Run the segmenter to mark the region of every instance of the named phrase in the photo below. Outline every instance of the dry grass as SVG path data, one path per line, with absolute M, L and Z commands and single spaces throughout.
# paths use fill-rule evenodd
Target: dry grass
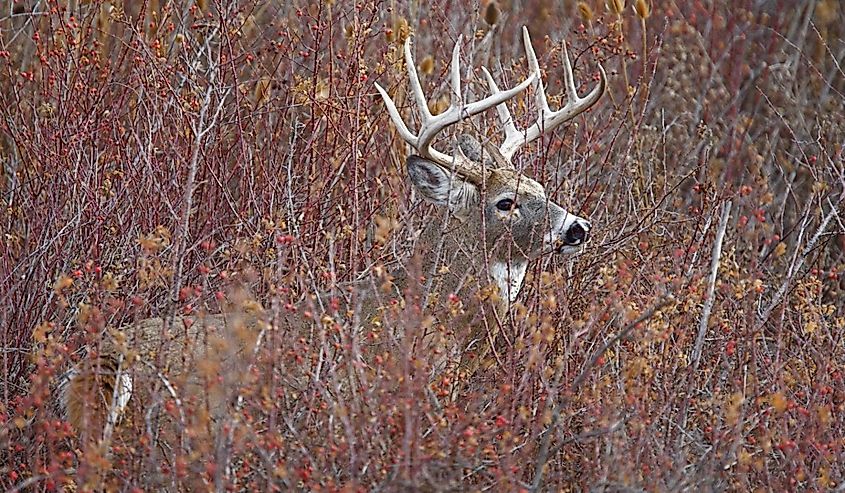
M 236 2 L 147 0 L 143 2 L 24 0 L 0 5 L 0 161 L 3 167 L 0 254 L 0 338 L 3 344 L 0 413 L 0 487 L 14 491 L 153 489 L 152 476 L 170 488 L 316 490 L 326 491 L 419 490 L 827 490 L 845 485 L 845 214 L 843 10 L 838 1 L 655 2 L 644 21 L 629 4 L 616 16 L 602 2 L 484 1 L 471 7 L 459 2 L 240 0 Z M 512 81 L 526 73 L 518 31 L 529 25 L 553 95 L 560 93 L 560 39 L 568 39 L 582 91 L 590 85 L 596 59 L 609 71 L 611 95 L 573 124 L 515 157 L 526 173 L 545 184 L 552 199 L 594 222 L 595 234 L 585 253 L 572 258 L 545 258 L 532 265 L 525 288 L 497 340 L 497 361 L 456 400 L 448 402 L 448 382 L 428 379 L 429 356 L 412 342 L 432 314 L 447 327 L 461 308 L 446 298 L 420 314 L 418 291 L 410 290 L 402 301 L 384 297 L 381 320 L 359 320 L 357 285 L 381 286 L 383 269 L 414 268 L 412 234 L 436 214 L 413 197 L 404 175 L 404 150 L 371 83 L 377 79 L 392 95 L 403 91 L 400 42 L 411 33 L 423 69 L 427 94 L 444 94 L 445 61 L 458 34 L 464 34 L 465 67 L 486 64 Z M 263 304 L 273 325 L 253 356 L 251 376 L 232 389 L 233 401 L 220 432 L 210 433 L 207 421 L 179 429 L 184 447 L 170 455 L 157 452 L 148 422 L 128 419 L 105 448 L 84 441 L 56 414 L 54 380 L 91 347 L 120 336 L 116 329 L 146 318 L 218 312 L 241 285 Z M 160 408 L 173 419 L 201 411 L 203 403 L 173 400 L 134 405 Z M 284 322 L 291 311 L 309 311 L 311 322 L 293 329 Z M 485 42 L 486 19 L 498 19 L 498 35 Z M 495 132 L 494 114 L 476 120 L 482 131 Z M 476 73 L 475 96 L 485 87 Z

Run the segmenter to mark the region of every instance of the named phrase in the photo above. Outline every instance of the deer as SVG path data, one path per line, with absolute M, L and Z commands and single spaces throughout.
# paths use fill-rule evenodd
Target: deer
M 424 272 L 430 272 L 439 292 L 464 296 L 477 287 L 488 285 L 494 287 L 488 299 L 493 316 L 500 319 L 506 314 L 522 289 L 529 263 L 547 254 L 574 254 L 587 242 L 591 227 L 589 220 L 571 213 L 548 198 L 544 186 L 516 169 L 512 160 L 517 151 L 591 108 L 606 90 L 606 73 L 599 64 L 599 81 L 584 98 L 578 95 L 565 41 L 563 45 L 563 72 L 567 103 L 555 112 L 549 107 L 539 64 L 526 27 L 521 32 L 530 75 L 511 89 L 500 90 L 489 70 L 483 69 L 490 95 L 471 103 L 464 102 L 460 73 L 460 36 L 454 46 L 450 68 L 450 107 L 435 116 L 429 111 L 411 51 L 410 38 L 405 41 L 403 51 L 411 93 L 420 115 L 420 126 L 415 134 L 405 123 L 395 102 L 381 85 L 375 84 L 397 133 L 414 152 L 406 158 L 407 176 L 415 191 L 442 210 L 448 222 L 432 221 L 418 234 Z M 98 347 L 89 349 L 89 357 L 61 375 L 57 387 L 60 412 L 76 430 L 104 430 L 99 443 L 107 443 L 119 421 L 125 417 L 133 402 L 143 401 L 146 412 L 134 411 L 134 420 L 150 428 L 150 403 L 176 402 L 164 418 L 183 431 L 193 419 L 204 426 L 221 420 L 232 403 L 231 386 L 249 375 L 251 358 L 272 321 L 261 305 L 247 296 L 240 296 L 227 313 L 145 319 L 115 331 Z M 470 375 L 486 357 L 498 329 L 456 328 L 451 348 L 436 350 L 442 361 L 458 359 Z M 434 148 L 435 139 L 447 128 L 494 108 L 505 135 L 499 147 L 471 133 L 461 136 L 451 155 Z M 538 114 L 533 124 L 519 130 L 506 103 L 530 87 L 534 92 Z M 187 418 L 181 404 L 196 398 L 207 401 L 206 414 Z M 468 311 L 467 325 L 479 312 Z M 464 355 L 473 352 L 472 362 Z
M 464 330 L 444 357 L 461 359 L 460 366 L 471 376 L 489 353 L 502 319 L 520 293 L 529 263 L 546 254 L 567 254 L 577 252 L 588 239 L 591 223 L 586 219 L 571 213 L 548 198 L 544 186 L 515 169 L 512 159 L 518 150 L 591 108 L 603 95 L 607 84 L 605 71 L 599 63 L 599 82 L 583 98 L 578 95 L 565 40 L 562 44 L 564 83 L 567 103 L 555 112 L 549 107 L 539 64 L 526 26 L 522 28 L 522 37 L 530 74 L 525 80 L 510 89 L 501 90 L 488 70 L 482 67 L 490 94 L 481 100 L 470 103 L 463 102 L 459 64 L 461 38 L 456 42 L 451 61 L 451 96 L 449 108 L 437 115 L 432 114 L 422 89 L 408 38 L 403 46 L 410 90 L 421 121 L 416 134 L 409 129 L 395 103 L 383 87 L 375 83 L 398 135 L 414 151 L 406 160 L 407 173 L 414 189 L 426 200 L 445 210 L 452 223 L 445 227 L 437 221 L 431 221 L 421 233 L 420 244 L 436 245 L 443 236 L 441 254 L 430 253 L 424 257 L 424 271 L 438 278 L 440 292 L 458 293 L 469 278 L 479 280 L 478 288 L 490 283 L 499 292 L 490 298 L 493 323 L 468 323 L 478 314 L 468 313 L 465 324 L 475 326 Z M 482 137 L 462 133 L 451 155 L 436 149 L 434 141 L 446 128 L 495 107 L 504 135 L 502 143 L 496 147 Z M 533 88 L 538 113 L 533 123 L 522 130 L 517 127 L 506 103 L 529 87 Z M 435 275 L 441 262 L 447 266 L 446 275 Z

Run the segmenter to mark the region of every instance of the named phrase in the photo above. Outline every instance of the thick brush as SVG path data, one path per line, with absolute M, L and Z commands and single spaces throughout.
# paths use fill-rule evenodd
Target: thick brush
M 0 412 L 0 489 L 18 491 L 147 489 L 152 478 L 170 488 L 357 490 L 574 489 L 825 490 L 845 483 L 845 302 L 845 208 L 843 204 L 843 9 L 836 0 L 809 2 L 656 2 L 644 23 L 629 4 L 618 15 L 605 10 L 605 2 L 484 2 L 481 11 L 466 10 L 463 2 L 303 1 L 23 1 L 0 5 L 0 153 L 3 207 L 0 213 L 0 337 L 3 343 Z M 592 241 L 578 257 L 536 262 L 507 320 L 490 320 L 496 353 L 456 400 L 449 396 L 461 374 L 448 373 L 430 383 L 431 355 L 415 344 L 423 330 L 440 330 L 445 339 L 472 301 L 428 290 L 423 281 L 398 300 L 391 295 L 389 274 L 402 265 L 413 279 L 424 275 L 412 254 L 416 232 L 438 215 L 411 195 L 404 168 L 406 153 L 372 84 L 376 79 L 393 95 L 404 88 L 401 45 L 413 33 L 424 88 L 436 110 L 449 102 L 440 82 L 455 38 L 464 34 L 464 67 L 490 66 L 503 85 L 527 74 L 519 39 L 522 24 L 530 26 L 550 94 L 562 94 L 559 39 L 568 39 L 582 95 L 598 58 L 608 71 L 610 94 L 588 113 L 515 156 L 516 165 L 545 186 L 551 199 L 593 222 Z M 219 433 L 202 419 L 209 406 L 200 399 L 136 403 L 105 447 L 72 429 L 56 410 L 56 380 L 71 364 L 98 354 L 81 348 L 121 342 L 125 325 L 146 318 L 220 313 L 242 285 L 265 307 L 271 324 L 243 377 L 224 390 L 232 397 Z M 163 451 L 156 446 L 156 423 L 139 415 L 153 406 L 172 422 L 198 423 L 177 430 L 185 447 Z M 384 296 L 379 317 L 358 321 L 356 291 L 344 287 L 359 280 Z M 518 118 L 532 118 L 531 98 L 510 106 Z M 284 324 L 292 310 L 311 322 L 300 328 Z M 473 122 L 494 137 L 495 114 Z M 714 245 L 722 238 L 717 273 L 710 292 Z M 467 93 L 481 96 L 486 90 L 479 72 Z M 485 42 L 486 18 L 503 24 Z

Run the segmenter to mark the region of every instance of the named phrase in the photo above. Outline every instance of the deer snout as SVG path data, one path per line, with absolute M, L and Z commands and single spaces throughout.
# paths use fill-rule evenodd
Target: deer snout
M 591 225 L 588 221 L 579 218 L 569 226 L 569 228 L 565 231 L 563 241 L 564 246 L 577 246 L 583 244 L 587 239 Z

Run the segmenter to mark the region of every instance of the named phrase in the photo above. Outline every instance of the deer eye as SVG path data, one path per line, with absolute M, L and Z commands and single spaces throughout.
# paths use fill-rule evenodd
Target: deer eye
M 515 208 L 516 204 L 512 199 L 507 198 L 501 200 L 496 203 L 496 208 L 502 211 L 509 211 Z

